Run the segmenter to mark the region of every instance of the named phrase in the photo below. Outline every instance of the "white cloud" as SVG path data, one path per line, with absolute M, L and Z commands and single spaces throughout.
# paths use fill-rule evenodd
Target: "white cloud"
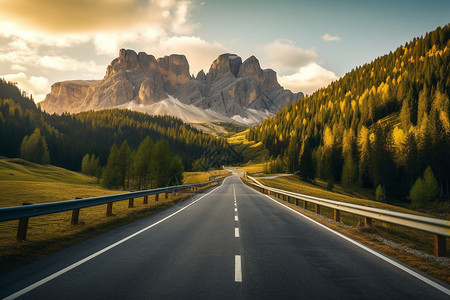
M 12 66 L 11 64 L 11 69 L 15 71 L 24 71 L 28 70 L 23 66 L 18 64 L 13 64 Z
M 310 63 L 309 65 L 299 68 L 297 72 L 293 74 L 284 76 L 279 76 L 278 79 L 279 83 L 285 88 L 289 89 L 294 92 L 300 92 L 311 94 L 320 88 L 325 87 L 335 80 L 339 78 L 334 72 L 327 70 L 316 63 Z
M 318 56 L 314 50 L 306 50 L 295 46 L 293 42 L 289 40 L 283 39 L 278 39 L 273 42 L 262 47 L 266 60 L 270 67 L 280 72 L 291 71 L 295 71 L 299 68 L 307 65 L 316 60 Z
M 332 36 L 328 33 L 325 33 L 321 38 L 322 40 L 327 41 L 339 41 L 342 39 L 338 36 Z
M 25 73 L 22 72 L 15 74 L 0 75 L 0 78 L 3 78 L 8 81 L 12 82 L 16 82 L 18 84 L 19 88 L 28 93 L 28 95 L 32 94 L 35 101 L 38 102 L 42 101 L 45 97 L 46 93 L 50 92 L 49 87 L 49 82 L 47 78 L 40 76 L 34 76 L 28 77 Z
M 88 71 L 93 74 L 100 74 L 104 72 L 104 67 L 98 65 L 93 61 L 81 61 L 65 56 L 43 56 L 38 59 L 37 63 L 42 66 L 48 68 L 56 70 L 65 71 Z
M 189 1 L 183 1 L 179 2 L 173 14 L 173 18 L 171 30 L 176 34 L 188 34 L 192 32 L 198 25 L 189 22 L 189 13 L 193 6 L 193 3 Z

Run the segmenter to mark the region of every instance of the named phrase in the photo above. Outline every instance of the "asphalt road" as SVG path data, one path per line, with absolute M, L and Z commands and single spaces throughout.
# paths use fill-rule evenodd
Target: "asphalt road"
M 430 278 L 422 274 L 410 275 L 411 269 L 404 270 L 371 253 L 352 242 L 284 207 L 268 197 L 254 191 L 242 184 L 238 177 L 234 176 L 226 179 L 222 185 L 181 204 L 60 251 L 42 260 L 4 275 L 0 279 L 0 298 L 39 299 L 378 299 L 449 299 L 449 286 L 435 281 L 428 283 L 417 277 L 424 276 L 426 281 Z

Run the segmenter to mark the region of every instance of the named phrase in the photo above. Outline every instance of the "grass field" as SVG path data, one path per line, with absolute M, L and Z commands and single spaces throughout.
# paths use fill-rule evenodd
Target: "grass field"
M 290 206 L 304 213 L 322 223 L 368 245 L 400 260 L 418 269 L 444 281 L 450 283 L 450 265 L 439 265 L 421 258 L 410 255 L 404 252 L 393 249 L 377 241 L 377 239 L 371 233 L 406 247 L 419 250 L 429 254 L 433 254 L 434 240 L 434 234 L 432 234 L 396 225 L 373 220 L 373 228 L 369 233 L 363 226 L 363 217 L 355 215 L 349 213 L 341 212 L 341 220 L 339 225 L 332 221 L 326 221 L 333 219 L 333 209 L 322 206 L 320 210 L 320 215 L 326 219 L 319 217 L 315 214 L 315 205 L 310 203 L 307 210 L 296 207 L 291 203 Z M 265 185 L 276 188 L 303 194 L 340 201 L 406 213 L 429 216 L 422 213 L 404 208 L 369 200 L 332 192 L 321 187 L 301 181 L 297 176 L 290 176 L 288 177 L 280 177 L 272 179 L 266 179 L 258 178 L 259 181 Z M 450 239 L 447 237 L 447 257 L 450 257 Z
M 246 130 L 232 135 L 227 139 L 229 143 L 235 147 L 236 151 L 242 153 L 244 157 L 244 161 L 247 161 L 253 164 L 261 163 L 267 161 L 269 157 L 268 151 L 264 147 L 261 142 L 255 143 L 254 141 L 250 141 L 245 138 L 245 135 L 248 131 L 248 129 Z
M 191 184 L 209 181 L 210 177 L 222 177 L 227 175 L 229 173 L 225 170 L 210 170 L 212 171 L 200 172 L 184 172 L 183 175 L 183 184 Z
M 70 225 L 72 211 L 30 218 L 28 227 L 27 240 L 19 243 L 16 239 L 18 220 L 0 222 L 0 272 L 39 258 L 63 247 L 74 243 L 155 212 L 177 203 L 192 194 L 168 194 L 168 199 L 161 195 L 157 203 L 152 195 L 147 205 L 143 204 L 142 198 L 134 199 L 134 208 L 128 208 L 128 200 L 113 203 L 113 217 L 106 217 L 106 205 L 101 205 L 80 210 L 79 225 Z M 75 199 L 77 197 L 83 198 L 122 193 L 127 191 L 114 191 L 101 188 L 94 179 L 80 173 L 74 172 L 50 165 L 39 165 L 19 159 L 0 159 L 0 207 L 18 206 L 25 202 L 34 204 Z M 191 183 L 203 182 L 212 175 L 217 175 L 227 173 L 223 171 L 212 171 L 206 173 L 196 172 L 195 175 L 188 173 L 183 176 Z

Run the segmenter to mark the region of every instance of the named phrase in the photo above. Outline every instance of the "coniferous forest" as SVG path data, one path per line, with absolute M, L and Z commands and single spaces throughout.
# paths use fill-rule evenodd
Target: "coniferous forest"
M 373 189 L 379 201 L 410 201 L 417 206 L 436 199 L 448 200 L 450 195 L 450 103 L 450 24 L 407 43 L 392 52 L 353 70 L 340 79 L 287 107 L 273 117 L 267 119 L 259 126 L 252 128 L 247 135 L 250 140 L 261 141 L 274 159 L 264 167 L 269 172 L 294 172 L 308 182 L 318 178 L 326 180 L 330 189 L 337 181 L 350 191 L 358 186 Z
M 47 163 L 77 171 L 81 170 L 83 161 L 85 173 L 99 177 L 103 176 L 120 177 L 118 181 L 104 179 L 106 187 L 125 188 L 132 186 L 139 188 L 153 187 L 181 183 L 180 170 L 205 170 L 227 164 L 239 162 L 243 159 L 225 140 L 203 133 L 175 118 L 168 116 L 154 116 L 132 111 L 115 109 L 83 112 L 76 114 L 51 115 L 41 111 L 32 100 L 13 83 L 0 80 L 0 151 L 0 155 L 8 157 L 19 157 L 39 163 Z M 137 166 L 145 152 L 150 159 L 145 166 Z M 142 168 L 151 168 L 151 172 L 144 174 Z M 169 169 L 175 174 L 165 174 Z M 119 163 L 121 167 L 112 167 Z

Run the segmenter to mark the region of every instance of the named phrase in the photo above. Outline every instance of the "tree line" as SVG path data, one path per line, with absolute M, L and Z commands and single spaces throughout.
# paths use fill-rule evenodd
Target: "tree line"
M 273 117 L 263 121 L 261 125 L 253 128 L 247 134 L 248 139 L 262 142 L 274 159 L 265 166 L 266 172 L 285 171 L 296 173 L 305 180 L 325 179 L 331 189 L 336 181 L 350 191 L 358 187 L 372 188 L 377 194 L 378 199 L 384 201 L 413 201 L 420 203 L 416 196 L 425 190 L 424 178 L 428 178 L 427 188 L 437 183 L 437 189 L 431 188 L 433 199 L 449 199 L 450 163 L 450 106 L 449 102 L 450 88 L 450 24 L 407 43 L 392 52 L 353 70 L 340 79 L 308 96 L 286 107 Z
M 143 141 L 148 137 L 153 141 L 166 140 L 170 148 L 170 153 L 179 157 L 185 170 L 192 170 L 193 166 L 198 170 L 204 170 L 212 167 L 239 162 L 243 159 L 224 138 L 218 138 L 200 131 L 176 118 L 168 116 L 153 116 L 143 113 L 128 110 L 112 109 L 97 111 L 91 111 L 74 114 L 51 115 L 40 110 L 26 93 L 20 90 L 16 84 L 0 79 L 0 142 L 0 155 L 8 157 L 21 157 L 40 163 L 48 163 L 72 170 L 80 171 L 83 158 L 88 152 L 90 157 L 94 155 L 100 166 L 106 166 L 111 152 L 111 148 L 114 144 L 118 147 L 126 141 L 130 149 L 137 150 Z M 220 151 L 212 153 L 207 149 L 220 149 Z M 31 153 L 38 153 L 35 158 L 31 157 Z

